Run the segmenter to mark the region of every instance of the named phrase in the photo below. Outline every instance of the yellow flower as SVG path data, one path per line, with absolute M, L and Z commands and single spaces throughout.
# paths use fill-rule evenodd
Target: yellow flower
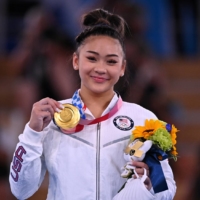
M 156 130 L 160 128 L 164 128 L 165 127 L 163 123 L 159 120 L 155 120 L 151 119 L 149 120 L 145 120 L 145 125 L 143 126 L 136 126 L 134 130 L 132 131 L 133 137 L 133 139 L 140 138 L 148 139 L 151 135 L 153 135 Z
M 171 136 L 172 140 L 172 144 L 175 145 L 176 143 L 176 137 L 177 137 L 176 133 L 178 132 L 177 128 L 173 125 L 172 124 Z
M 176 157 L 178 154 L 176 150 L 176 147 L 174 146 L 173 145 L 172 150 L 170 153 L 174 156 Z
M 173 158 L 176 162 L 178 153 L 176 149 L 176 145 L 177 141 L 176 141 L 178 129 L 173 125 L 168 124 L 165 122 L 160 120 L 150 119 L 149 120 L 145 120 L 145 122 L 144 126 L 136 126 L 131 135 L 130 142 L 134 141 L 135 139 L 150 140 L 152 141 L 155 146 L 156 144 L 158 148 L 159 148 L 168 154 L 169 158 Z M 167 145 L 170 144 L 169 148 L 166 148 L 166 144 Z

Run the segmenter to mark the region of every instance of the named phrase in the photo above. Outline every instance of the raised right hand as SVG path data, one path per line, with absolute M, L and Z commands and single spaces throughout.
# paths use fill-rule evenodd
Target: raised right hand
M 55 112 L 59 112 L 59 110 L 63 109 L 63 108 L 62 104 L 50 98 L 45 98 L 33 104 L 30 120 L 29 125 L 30 128 L 38 132 L 42 131 L 45 127 L 49 124 L 53 117 Z

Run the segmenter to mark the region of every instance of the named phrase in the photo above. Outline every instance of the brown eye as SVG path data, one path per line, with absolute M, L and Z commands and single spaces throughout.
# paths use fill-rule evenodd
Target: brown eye
M 116 64 L 117 62 L 118 61 L 111 59 L 113 60 L 109 60 L 107 61 L 108 63 L 109 64 Z
M 87 59 L 91 61 L 96 61 L 96 58 L 91 56 L 87 57 Z

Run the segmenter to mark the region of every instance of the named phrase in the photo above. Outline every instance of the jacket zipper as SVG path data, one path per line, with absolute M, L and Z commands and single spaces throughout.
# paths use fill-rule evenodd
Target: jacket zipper
M 100 198 L 100 123 L 98 123 L 97 126 L 97 131 L 96 146 L 96 200 L 99 200 Z

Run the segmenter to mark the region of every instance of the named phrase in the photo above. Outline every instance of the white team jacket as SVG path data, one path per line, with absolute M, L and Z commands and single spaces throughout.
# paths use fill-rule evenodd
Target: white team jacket
M 122 106 L 116 114 L 107 120 L 97 124 L 85 126 L 82 131 L 72 134 L 63 134 L 52 122 L 41 132 L 33 131 L 27 124 L 23 133 L 19 137 L 19 142 L 17 145 L 10 168 L 10 174 L 9 179 L 12 192 L 18 199 L 22 200 L 26 199 L 35 193 L 38 189 L 44 177 L 46 170 L 49 172 L 49 177 L 48 200 L 112 200 L 126 180 L 120 176 L 121 172 L 121 168 L 125 163 L 123 156 L 123 151 L 129 140 L 130 135 L 135 126 L 144 124 L 145 119 L 155 119 L 156 117 L 153 113 L 135 104 L 123 102 Z M 168 186 L 169 190 L 156 194 L 154 199 L 159 200 L 172 200 L 176 191 L 176 187 L 172 171 L 166 159 L 161 163 Z M 107 114 L 115 104 L 118 98 L 116 94 L 102 115 Z M 87 108 L 85 112 L 87 119 L 95 119 Z M 71 98 L 61 102 L 64 103 L 71 103 Z

